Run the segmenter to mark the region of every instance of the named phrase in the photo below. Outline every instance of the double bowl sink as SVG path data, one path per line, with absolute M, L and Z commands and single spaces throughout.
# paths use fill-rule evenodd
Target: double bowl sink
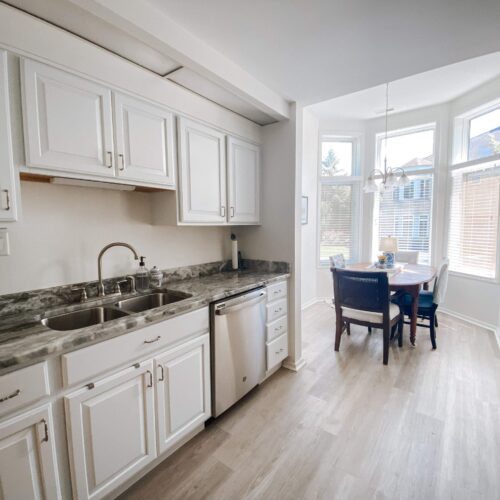
M 103 305 L 54 316 L 42 319 L 42 324 L 53 330 L 66 331 L 78 329 L 106 322 L 127 316 L 134 313 L 142 312 L 179 301 L 191 297 L 191 295 L 183 292 L 173 291 L 167 290 L 128 298 L 119 301 L 111 305 Z

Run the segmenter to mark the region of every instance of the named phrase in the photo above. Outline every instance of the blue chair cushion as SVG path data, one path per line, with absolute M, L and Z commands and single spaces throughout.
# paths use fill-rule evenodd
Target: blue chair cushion
M 419 309 L 428 309 L 432 307 L 433 303 L 433 292 L 425 290 L 421 290 L 419 294 Z M 398 296 L 398 302 L 404 307 L 411 306 L 412 300 L 411 295 L 405 293 Z

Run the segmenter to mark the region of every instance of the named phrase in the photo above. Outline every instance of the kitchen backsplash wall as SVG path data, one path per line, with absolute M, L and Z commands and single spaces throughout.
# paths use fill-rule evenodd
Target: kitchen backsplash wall
M 146 256 L 147 267 L 157 266 L 163 269 L 224 260 L 229 256 L 229 236 L 232 229 L 221 227 L 197 227 L 153 225 L 152 209 L 152 196 L 146 193 L 66 186 L 21 181 L 22 212 L 17 223 L 7 225 L 10 239 L 10 256 L 0 256 L 0 295 L 73 283 L 97 280 L 97 256 L 102 247 L 113 241 L 124 241 L 134 246 L 139 254 Z M 128 249 L 114 247 L 103 257 L 103 274 L 104 278 L 134 273 L 138 264 Z M 175 196 L 172 191 L 161 196 Z

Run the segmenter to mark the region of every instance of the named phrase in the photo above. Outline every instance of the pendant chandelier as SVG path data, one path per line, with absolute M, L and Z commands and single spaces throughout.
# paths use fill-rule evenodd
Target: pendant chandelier
M 371 170 L 362 190 L 366 193 L 373 193 L 377 192 L 382 193 L 386 191 L 391 190 L 399 186 L 403 186 L 409 184 L 410 180 L 403 168 L 400 167 L 394 168 L 387 167 L 388 131 L 389 96 L 389 83 L 386 84 L 386 97 L 385 120 L 385 137 L 384 160 L 384 170 L 377 169 Z

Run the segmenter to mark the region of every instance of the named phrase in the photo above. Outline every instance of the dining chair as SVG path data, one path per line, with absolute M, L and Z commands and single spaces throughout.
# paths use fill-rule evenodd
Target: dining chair
M 402 262 L 410 264 L 416 264 L 418 263 L 419 251 L 398 251 L 396 252 L 395 253 L 395 258 L 396 262 Z
M 417 323 L 418 326 L 424 327 L 430 329 L 430 337 L 433 349 L 437 349 L 436 338 L 436 333 L 435 329 L 438 325 L 437 316 L 437 311 L 439 304 L 443 302 L 447 290 L 449 259 L 445 258 L 442 262 L 439 267 L 433 289 L 432 291 L 424 290 L 420 291 L 419 296 L 419 303 L 417 315 L 420 319 L 429 321 L 429 323 Z M 411 316 L 411 297 L 403 295 L 400 302 L 404 315 Z M 404 323 L 410 324 L 409 320 Z
M 398 345 L 402 347 L 402 338 L 403 316 L 400 307 L 396 304 L 390 302 L 388 275 L 384 272 L 366 272 L 341 269 L 333 267 L 331 271 L 333 276 L 335 301 L 336 321 L 335 351 L 339 351 L 344 322 L 383 329 L 383 364 L 388 365 L 391 330 L 398 327 Z

